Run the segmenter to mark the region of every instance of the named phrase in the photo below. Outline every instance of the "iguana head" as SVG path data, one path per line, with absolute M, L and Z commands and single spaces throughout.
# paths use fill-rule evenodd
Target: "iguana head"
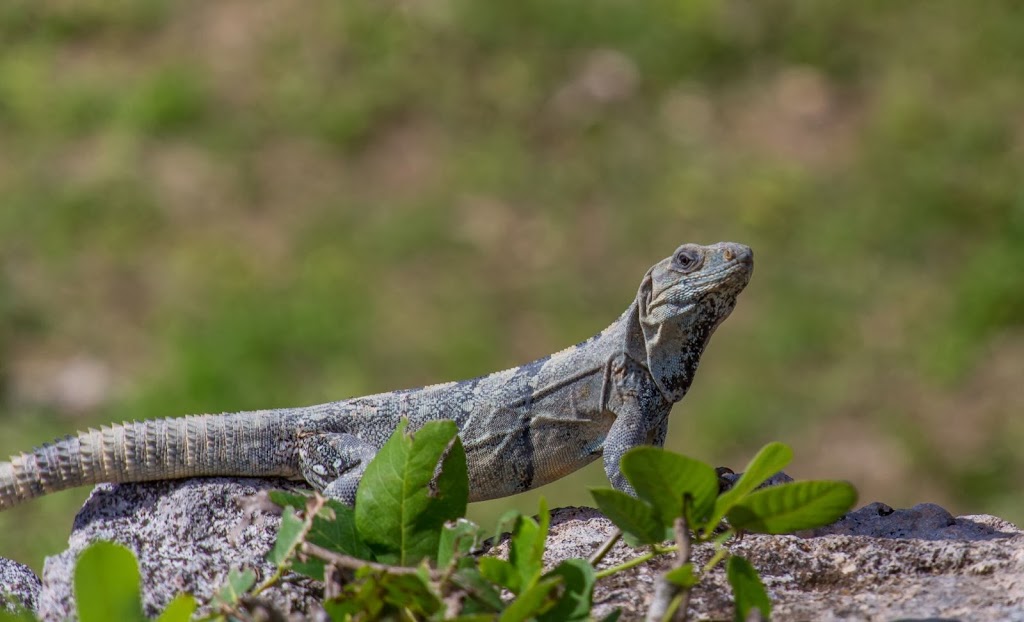
M 653 266 L 646 274 L 637 295 L 637 305 L 649 369 L 663 396 L 672 403 L 682 399 L 691 383 L 702 353 L 714 330 L 733 310 L 738 295 L 749 281 L 753 268 L 753 253 L 748 246 L 729 242 L 721 242 L 708 246 L 684 244 L 671 255 Z

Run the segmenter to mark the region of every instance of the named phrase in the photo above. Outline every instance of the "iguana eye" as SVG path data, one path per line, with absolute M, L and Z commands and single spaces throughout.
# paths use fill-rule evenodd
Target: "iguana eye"
M 678 269 L 685 273 L 695 270 L 700 267 L 702 257 L 700 253 L 693 249 L 685 249 L 678 252 L 675 257 L 675 264 Z

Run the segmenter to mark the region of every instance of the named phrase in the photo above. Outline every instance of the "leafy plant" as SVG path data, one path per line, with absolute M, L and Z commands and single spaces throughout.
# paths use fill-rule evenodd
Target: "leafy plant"
M 717 471 L 704 463 L 655 447 L 639 447 L 625 454 L 620 467 L 638 496 L 603 487 L 591 491 L 601 510 L 616 524 L 627 543 L 650 551 L 625 563 L 599 572 L 594 569 L 617 538 L 606 543 L 589 561 L 570 558 L 546 573 L 542 563 L 550 516 L 543 499 L 536 519 L 512 512 L 499 521 L 498 532 L 509 530 L 508 559 L 472 556 L 482 538 L 479 527 L 460 518 L 468 491 L 464 455 L 453 423 L 437 421 L 410 435 L 403 423 L 368 468 L 358 490 L 355 510 L 322 498 L 276 493 L 271 498 L 287 507 L 278 544 L 269 557 L 276 564 L 327 581 L 329 594 L 325 607 L 334 620 L 360 620 L 392 615 L 403 619 L 518 620 L 589 620 L 595 580 L 633 567 L 657 555 L 675 552 L 677 561 L 659 583 L 650 614 L 653 619 L 684 618 L 690 590 L 723 560 L 735 598 L 737 619 L 744 619 L 755 609 L 765 618 L 770 617 L 770 599 L 753 566 L 745 559 L 730 554 L 725 543 L 742 532 L 784 533 L 831 523 L 855 503 L 856 492 L 848 482 L 819 481 L 799 482 L 759 489 L 763 483 L 789 463 L 793 452 L 781 443 L 770 443 L 758 453 L 732 488 L 720 495 Z M 706 543 L 715 547 L 711 561 L 698 569 L 689 558 L 692 545 Z M 674 538 L 675 547 L 662 544 Z
M 81 552 L 74 569 L 74 588 L 77 605 L 77 617 L 82 622 L 106 622 L 113 620 L 128 622 L 144 622 L 149 619 L 143 613 L 140 586 L 140 575 L 134 554 L 124 546 L 111 542 L 99 541 L 91 544 Z M 155 622 L 188 622 L 196 609 L 196 601 L 191 595 L 181 594 L 172 601 Z M 37 619 L 31 612 L 21 609 L 14 613 L 6 611 L 0 605 L 0 622 L 27 622 Z
M 514 512 L 501 522 L 511 530 L 509 560 L 473 557 L 483 537 L 478 526 L 464 519 L 469 490 L 465 455 L 453 421 L 429 422 L 411 434 L 404 420 L 368 467 L 358 488 L 355 509 L 317 496 L 273 492 L 270 499 L 285 507 L 277 543 L 267 558 L 279 569 L 266 581 L 252 590 L 258 594 L 291 570 L 326 582 L 328 597 L 323 605 L 333 620 L 365 620 L 392 616 L 400 619 L 527 620 L 585 620 L 589 614 L 594 578 L 593 568 L 582 560 L 569 560 L 544 573 L 542 560 L 550 517 L 544 504 L 536 520 Z M 513 597 L 503 601 L 503 590 Z M 222 607 L 223 613 L 231 614 L 231 607 Z
M 277 540 L 267 557 L 276 570 L 260 584 L 253 570 L 233 569 L 212 599 L 207 620 L 256 619 L 255 607 L 272 607 L 258 596 L 293 572 L 325 583 L 324 608 L 332 620 L 420 620 L 577 622 L 590 619 L 595 581 L 634 567 L 659 555 L 675 553 L 676 561 L 658 582 L 647 619 L 685 619 L 690 591 L 717 565 L 726 560 L 726 577 L 733 590 L 736 620 L 745 620 L 755 611 L 767 620 L 771 612 L 770 598 L 752 564 L 728 551 L 725 542 L 745 532 L 784 533 L 830 523 L 847 511 L 857 498 L 853 487 L 845 482 L 805 481 L 764 488 L 762 484 L 789 462 L 793 454 L 787 446 L 773 442 L 762 449 L 730 489 L 720 494 L 717 472 L 707 464 L 655 447 L 634 448 L 622 458 L 621 469 L 636 491 L 636 497 L 607 487 L 591 490 L 599 507 L 619 529 L 589 560 L 567 559 L 546 572 L 543 559 L 551 516 L 543 499 L 536 518 L 510 512 L 499 521 L 497 540 L 508 530 L 508 559 L 476 555 L 482 547 L 483 530 L 464 518 L 469 490 L 465 454 L 453 421 L 429 422 L 412 433 L 404 420 L 367 468 L 358 488 L 355 509 L 321 496 L 274 491 L 269 497 L 284 509 Z M 131 552 L 114 543 L 98 542 L 82 552 L 74 575 L 80 620 L 144 620 L 139 589 L 139 572 Z M 616 567 L 594 570 L 619 537 L 648 551 Z M 182 594 L 165 609 L 160 622 L 185 621 L 197 610 L 193 597 Z M 714 546 L 711 559 L 700 568 L 689 558 L 693 545 Z M 31 615 L 0 613 L 0 621 L 32 619 Z
M 4 588 L 10 589 L 8 586 L 0 586 L 0 622 L 35 622 L 37 618 L 18 595 L 8 592 Z
M 856 491 L 850 483 L 838 481 L 812 481 L 794 482 L 758 489 L 762 484 L 788 464 L 793 452 L 782 443 L 771 443 L 763 448 L 750 462 L 742 475 L 728 491 L 720 494 L 717 473 L 710 466 L 656 447 L 640 447 L 627 452 L 622 459 L 621 470 L 637 492 L 636 497 L 611 489 L 597 487 L 592 493 L 599 507 L 616 525 L 629 545 L 650 547 L 650 552 L 623 564 L 597 573 L 598 579 L 630 568 L 657 555 L 676 552 L 676 563 L 661 579 L 652 602 L 649 619 L 685 619 L 690 590 L 720 562 L 727 559 L 727 578 L 733 590 L 736 604 L 735 620 L 743 621 L 755 608 L 766 620 L 770 615 L 770 601 L 755 569 L 747 560 L 729 553 L 725 542 L 745 532 L 783 534 L 828 524 L 839 518 L 856 503 Z M 698 569 L 690 559 L 692 545 L 707 543 L 715 547 L 713 557 Z M 601 560 L 617 535 L 591 559 L 595 563 Z M 665 547 L 661 544 L 670 533 L 675 540 L 675 547 Z

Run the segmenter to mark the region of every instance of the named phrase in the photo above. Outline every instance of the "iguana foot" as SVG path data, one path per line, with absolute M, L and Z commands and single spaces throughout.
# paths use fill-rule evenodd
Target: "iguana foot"
M 377 452 L 377 448 L 353 435 L 341 433 L 320 433 L 302 439 L 299 448 L 300 469 L 304 479 L 325 496 L 337 499 L 350 506 L 354 506 L 357 487 L 366 467 Z

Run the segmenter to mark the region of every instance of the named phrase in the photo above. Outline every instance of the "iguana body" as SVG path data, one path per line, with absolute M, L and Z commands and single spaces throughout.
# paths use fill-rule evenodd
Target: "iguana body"
M 403 417 L 409 418 L 411 431 L 430 420 L 455 420 L 468 458 L 471 501 L 507 496 L 553 481 L 578 469 L 603 455 L 606 473 L 616 489 L 632 491 L 617 467 L 623 452 L 640 444 L 663 444 L 671 405 L 685 396 L 709 337 L 733 308 L 753 269 L 751 249 L 731 242 L 709 246 L 685 245 L 647 271 L 633 303 L 611 326 L 589 340 L 522 366 L 472 379 L 306 407 L 134 422 L 84 432 L 0 463 L 0 510 L 52 491 L 101 482 L 132 482 L 215 475 L 279 476 L 305 480 L 324 493 L 352 503 L 362 471 Z

